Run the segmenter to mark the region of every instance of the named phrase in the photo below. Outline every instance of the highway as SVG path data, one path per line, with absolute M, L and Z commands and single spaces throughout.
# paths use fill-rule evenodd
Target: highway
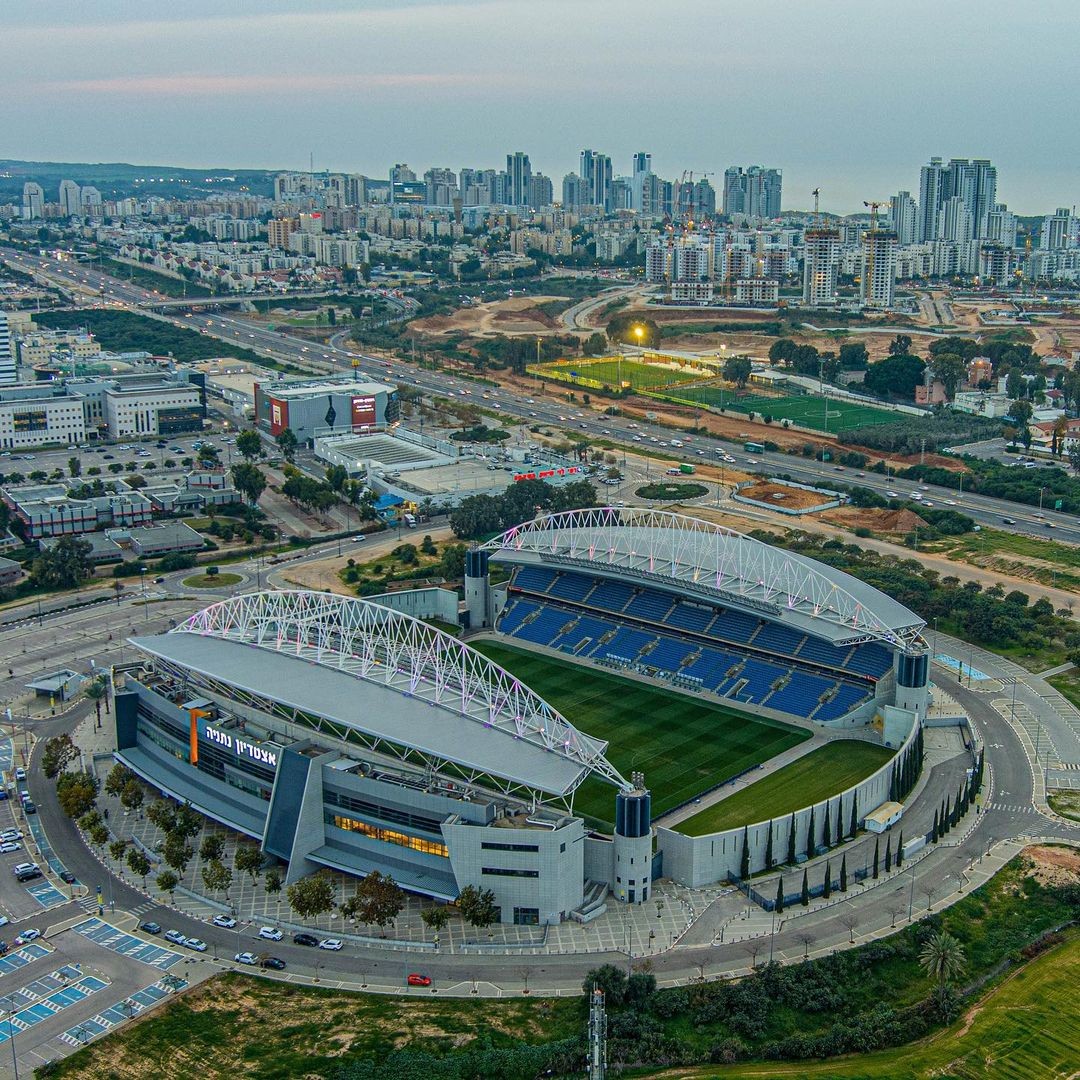
M 602 439 L 621 444 L 626 451 L 656 449 L 673 437 L 672 428 L 605 415 L 596 408 L 558 402 L 550 392 L 525 399 L 511 390 L 483 388 L 473 381 L 422 369 L 402 359 L 377 358 L 342 348 L 339 335 L 323 346 L 225 314 L 195 312 L 167 320 L 288 363 L 321 363 L 329 369 L 350 370 L 354 361 L 359 361 L 359 372 L 372 379 L 410 385 L 432 396 L 470 396 L 473 403 L 533 422 L 583 433 L 593 441 Z M 738 468 L 769 475 L 785 474 L 802 483 L 862 486 L 886 498 L 909 498 L 918 491 L 936 508 L 958 509 L 982 527 L 1080 544 L 1080 520 L 1070 515 L 932 485 L 920 487 L 910 482 L 781 453 L 765 453 L 751 457 L 731 443 L 709 437 L 674 434 L 686 445 L 680 450 L 665 449 L 690 461 L 716 461 L 719 449 L 736 454 Z M 26 273 L 36 273 L 92 297 L 123 306 L 142 309 L 161 297 L 83 264 L 60 263 L 44 258 L 5 252 L 7 258 Z M 760 430 L 748 427 L 755 442 L 761 438 Z M 599 302 L 607 302 L 618 290 L 604 293 Z

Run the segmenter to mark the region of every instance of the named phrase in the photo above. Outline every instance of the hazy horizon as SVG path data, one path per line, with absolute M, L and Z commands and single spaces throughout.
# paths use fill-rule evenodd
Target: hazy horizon
M 810 209 L 812 187 L 822 188 L 822 208 L 848 214 L 904 188 L 917 196 L 919 169 L 931 156 L 990 158 L 998 168 L 998 196 L 1017 214 L 1038 215 L 1077 202 L 1080 136 L 1069 112 L 1080 78 L 1071 64 L 1028 71 L 1017 56 L 1024 39 L 1068 41 L 1080 34 L 1080 4 L 1041 0 L 1036 13 L 994 0 L 910 1 L 902 7 L 855 0 L 823 0 L 814 6 L 783 0 L 753 10 L 698 0 L 678 0 L 660 13 L 640 0 L 549 0 L 541 7 L 518 0 L 263 0 L 223 15 L 218 2 L 191 0 L 181 12 L 159 0 L 144 0 L 135 15 L 124 0 L 102 0 L 88 11 L 61 0 L 5 12 L 6 67 L 0 82 L 9 105 L 4 156 L 22 160 L 125 163 L 213 169 L 306 169 L 312 152 L 316 168 L 385 176 L 393 162 L 407 162 L 419 175 L 428 167 L 503 167 L 506 153 L 524 150 L 557 190 L 585 146 L 610 154 L 616 175 L 629 173 L 632 153 L 650 151 L 657 174 L 674 180 L 685 170 L 708 174 L 719 191 L 725 167 L 755 163 L 783 170 L 785 209 Z

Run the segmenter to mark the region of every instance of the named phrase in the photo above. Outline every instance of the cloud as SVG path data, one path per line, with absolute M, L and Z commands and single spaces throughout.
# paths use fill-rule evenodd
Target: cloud
M 347 91 L 460 89 L 506 87 L 513 81 L 506 76 L 457 73 L 411 73 L 357 74 L 340 74 L 137 75 L 48 81 L 36 84 L 36 91 L 67 93 L 130 96 L 252 95 L 321 93 Z

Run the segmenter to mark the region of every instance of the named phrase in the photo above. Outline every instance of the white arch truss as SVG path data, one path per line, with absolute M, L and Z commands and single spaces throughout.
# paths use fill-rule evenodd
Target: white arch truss
M 594 568 L 609 567 L 633 575 L 681 584 L 746 606 L 780 615 L 787 611 L 825 621 L 843 629 L 851 638 L 877 639 L 895 646 L 907 646 L 916 640 L 924 621 L 879 591 L 846 575 L 850 588 L 812 560 L 762 542 L 720 525 L 662 510 L 637 507 L 604 507 L 542 515 L 487 542 L 483 547 L 494 554 L 530 553 L 545 561 L 568 562 Z
M 459 640 L 411 616 L 374 603 L 328 593 L 274 590 L 240 595 L 209 606 L 169 632 L 221 638 L 303 658 L 450 711 L 487 728 L 493 728 L 562 757 L 588 771 L 625 790 L 631 786 L 605 758 L 607 743 L 578 731 L 565 717 L 509 672 Z M 462 747 L 462 760 L 468 760 L 467 748 Z

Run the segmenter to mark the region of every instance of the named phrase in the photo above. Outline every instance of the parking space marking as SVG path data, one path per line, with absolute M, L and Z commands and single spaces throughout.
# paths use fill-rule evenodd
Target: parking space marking
M 46 881 L 27 887 L 27 891 L 42 907 L 46 909 L 68 903 L 68 898 L 50 883 Z
M 90 918 L 74 926 L 74 930 L 105 948 L 149 965 L 165 970 L 185 959 L 185 956 L 134 936 L 96 918 Z
M 33 942 L 14 952 L 0 958 L 0 976 L 19 970 L 35 960 L 48 955 L 52 951 L 49 947 Z
M 11 1029 L 21 1032 L 55 1015 L 64 1009 L 84 1000 L 92 994 L 106 988 L 110 983 L 93 976 L 78 977 L 78 981 L 66 985 L 59 976 L 65 972 L 71 972 L 77 976 L 81 975 L 76 969 L 65 967 L 11 995 L 8 1002 L 16 1005 L 15 1013 L 10 1017 L 10 1027 L 6 1025 L 0 1029 L 0 1044 L 12 1037 Z M 34 1000 L 35 991 L 33 987 L 45 989 L 50 981 L 56 983 L 58 989 L 53 988 L 48 995 Z M 18 997 L 24 998 L 26 1003 L 18 1004 Z
M 88 1020 L 62 1033 L 59 1037 L 62 1041 L 74 1046 L 82 1045 L 115 1026 L 156 1004 L 173 992 L 184 989 L 188 985 L 185 980 L 173 979 L 171 989 L 159 982 L 152 984 L 107 1008 Z

